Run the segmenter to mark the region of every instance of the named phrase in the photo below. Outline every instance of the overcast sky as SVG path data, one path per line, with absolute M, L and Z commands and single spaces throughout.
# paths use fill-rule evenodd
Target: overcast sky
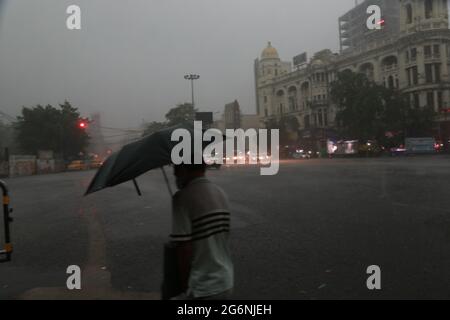
M 97 111 L 101 113 L 104 125 L 120 127 L 137 127 L 144 121 L 161 121 L 168 109 L 181 102 L 190 101 L 190 84 L 182 77 L 187 73 L 198 73 L 202 78 L 196 82 L 197 107 L 202 111 L 222 111 L 224 105 L 237 99 L 245 113 L 255 113 L 253 73 L 253 62 L 270 40 L 277 49 L 282 59 L 290 61 L 294 55 L 306 51 L 311 54 L 326 47 L 338 51 L 338 17 L 354 6 L 354 0 L 104 0 L 0 0 L 0 109 L 14 116 L 18 114 L 22 105 L 56 104 L 66 99 L 79 108 L 84 116 Z M 82 8 L 82 31 L 69 31 L 66 27 L 66 8 L 73 3 Z

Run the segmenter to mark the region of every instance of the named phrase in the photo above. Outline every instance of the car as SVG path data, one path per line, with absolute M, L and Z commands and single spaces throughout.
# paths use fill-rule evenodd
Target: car
M 434 147 L 437 153 L 443 153 L 445 150 L 445 146 L 443 142 L 441 141 L 436 141 L 435 145 Z
M 235 150 L 233 154 L 235 155 L 232 157 L 231 158 L 228 154 L 224 155 L 223 159 L 223 163 L 227 165 L 236 165 L 240 163 L 238 162 L 243 162 L 245 165 L 247 157 L 245 153 L 241 151 Z
M 297 159 L 303 160 L 310 159 L 312 156 L 312 151 L 306 151 L 303 149 L 296 149 L 291 155 L 292 158 Z
M 71 162 L 70 162 L 68 166 L 67 165 L 67 170 L 72 171 L 76 171 L 87 170 L 89 166 L 84 162 L 86 161 L 80 160 L 75 160 Z
M 248 151 L 247 158 L 248 163 L 254 163 L 267 164 L 271 162 L 271 157 L 269 154 L 265 153 L 254 154 Z
M 90 160 L 89 167 L 91 169 L 96 169 L 100 168 L 103 164 L 103 161 L 97 160 L 92 160 L 91 162 Z
M 389 151 L 391 156 L 399 156 L 406 155 L 407 149 L 403 146 L 405 145 L 399 145 L 401 146 L 390 148 Z

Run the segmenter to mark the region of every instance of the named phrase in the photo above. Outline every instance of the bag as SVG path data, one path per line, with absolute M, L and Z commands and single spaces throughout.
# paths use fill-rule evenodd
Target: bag
M 161 292 L 162 296 L 162 300 L 168 300 L 181 294 L 184 293 L 185 287 L 182 283 L 181 278 L 179 273 L 178 262 L 178 258 L 177 247 L 175 243 L 169 242 L 164 245 L 164 251 L 163 274 L 163 280 Z

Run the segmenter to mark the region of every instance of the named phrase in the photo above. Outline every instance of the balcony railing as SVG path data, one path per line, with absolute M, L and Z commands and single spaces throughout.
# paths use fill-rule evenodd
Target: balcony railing
M 438 53 L 435 53 L 431 54 L 425 54 L 424 57 L 425 60 L 429 60 L 440 59 L 441 55 Z
M 307 106 L 311 108 L 315 108 L 319 107 L 328 106 L 329 104 L 329 99 L 318 99 L 320 100 L 315 100 L 307 102 Z
M 382 67 L 382 71 L 385 72 L 390 72 L 397 71 L 398 69 L 398 65 L 396 64 L 392 64 L 390 65 L 384 65 L 386 66 Z

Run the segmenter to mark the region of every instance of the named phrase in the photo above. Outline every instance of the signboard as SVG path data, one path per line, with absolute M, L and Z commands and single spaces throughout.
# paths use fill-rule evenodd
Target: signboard
M 305 52 L 301 54 L 296 56 L 293 58 L 293 62 L 294 66 L 299 66 L 307 63 L 307 53 Z
M 341 141 L 335 142 L 331 140 L 327 140 L 327 153 L 331 155 L 344 156 L 358 155 L 359 142 L 358 140 L 348 141 Z
M 436 142 L 434 138 L 406 138 L 405 142 L 407 153 L 412 154 L 414 154 L 435 153 L 435 144 Z

